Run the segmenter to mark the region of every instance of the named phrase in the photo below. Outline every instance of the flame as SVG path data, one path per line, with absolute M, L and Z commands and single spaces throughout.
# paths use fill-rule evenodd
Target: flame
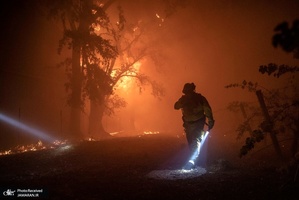
M 92 138 L 88 138 L 87 141 L 94 141 L 96 140 Z
M 96 26 L 95 25 L 94 30 L 96 33 L 101 31 L 101 27 L 100 26 Z
M 162 26 L 163 21 L 164 23 L 164 18 L 161 18 L 159 14 L 156 13 L 156 17 L 161 20 L 161 23 L 159 23 L 159 26 Z
M 138 28 L 137 26 L 133 28 L 133 32 L 135 32 L 139 29 Z
M 23 153 L 33 151 L 37 151 L 47 149 L 52 149 L 60 146 L 66 144 L 67 141 L 63 141 L 57 140 L 52 143 L 53 144 L 47 145 L 43 144 L 42 141 L 38 141 L 36 144 L 32 144 L 28 145 L 16 146 L 15 148 L 7 150 L 0 152 L 0 156 L 8 155 L 12 154 Z
M 161 133 L 158 131 L 144 131 L 143 133 L 146 135 L 157 134 Z
M 141 62 L 139 61 L 133 64 L 133 70 L 130 71 L 126 73 L 126 76 L 123 76 L 120 80 L 119 85 L 118 83 L 118 88 L 126 91 L 130 89 L 132 86 L 134 77 L 131 77 L 137 74 L 136 73 L 140 70 Z M 114 70 L 113 72 L 112 70 L 112 75 L 110 76 L 115 77 L 116 75 L 116 70 Z

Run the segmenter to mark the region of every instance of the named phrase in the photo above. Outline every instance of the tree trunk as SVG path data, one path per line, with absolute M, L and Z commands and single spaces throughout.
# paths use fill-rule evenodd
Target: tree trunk
M 80 63 L 80 48 L 76 41 L 72 42 L 74 43 L 72 51 L 72 74 L 70 82 L 71 82 L 71 96 L 70 103 L 71 108 L 70 125 L 70 136 L 73 137 L 78 138 L 82 137 L 81 128 L 81 97 L 82 77 Z
M 258 90 L 257 92 L 256 90 L 256 94 L 258 98 L 260 105 L 264 115 L 265 121 L 269 126 L 268 129 L 269 129 L 268 131 L 270 134 L 271 139 L 275 150 L 277 154 L 281 159 L 282 157 L 282 155 L 280 147 L 275 133 L 273 130 L 273 123 L 268 112 L 266 105 L 264 101 L 263 95 L 261 91 L 262 90 Z
M 88 13 L 88 4 L 92 1 L 83 1 L 81 0 L 80 5 L 81 3 L 81 11 L 83 14 L 81 14 L 78 25 L 77 29 L 74 21 L 70 22 L 71 26 L 71 30 L 79 34 L 81 36 L 72 38 L 72 60 L 71 85 L 71 115 L 70 130 L 73 138 L 82 138 L 83 136 L 81 129 L 81 115 L 82 95 L 83 73 L 81 65 L 81 62 L 84 62 L 84 58 L 83 54 L 85 44 L 82 43 L 83 37 L 87 36 L 89 31 L 89 27 L 88 20 L 86 20 L 86 16 L 84 13 Z
M 90 136 L 97 139 L 106 138 L 110 136 L 112 136 L 104 129 L 103 124 L 103 120 L 104 110 L 105 108 L 103 104 L 98 104 L 95 100 L 91 100 L 90 102 L 90 106 L 89 123 L 89 128 L 88 126 Z

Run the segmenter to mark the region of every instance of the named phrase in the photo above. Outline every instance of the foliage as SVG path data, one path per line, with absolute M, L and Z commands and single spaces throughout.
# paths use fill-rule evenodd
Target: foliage
M 61 53 L 64 46 L 70 49 L 74 48 L 76 42 L 80 47 L 82 74 L 81 72 L 81 81 L 83 82 L 81 103 L 84 105 L 85 99 L 95 100 L 99 103 L 105 103 L 110 114 L 112 109 L 121 105 L 125 105 L 124 100 L 118 96 L 113 98 L 114 90 L 121 84 L 124 77 L 132 77 L 139 81 L 141 87 L 147 85 L 151 85 L 153 95 L 160 97 L 164 95 L 164 90 L 162 86 L 144 74 L 141 74 L 135 69 L 134 64 L 141 60 L 150 53 L 157 58 L 157 55 L 152 54 L 155 51 L 150 51 L 139 44 L 142 40 L 142 36 L 146 32 L 142 28 L 142 24 L 128 24 L 122 8 L 118 6 L 118 19 L 116 23 L 111 22 L 110 18 L 104 10 L 105 6 L 101 6 L 90 1 L 84 1 L 80 0 L 76 1 L 69 0 L 63 1 L 56 0 L 52 1 L 45 1 L 48 8 L 49 17 L 57 20 L 61 20 L 64 30 L 64 34 L 59 43 L 58 53 Z M 69 78 L 69 82 L 65 84 L 67 91 L 72 91 L 73 79 L 72 59 L 68 58 L 58 66 L 65 66 Z M 68 102 L 71 104 L 72 100 L 70 94 Z M 108 1 L 107 4 L 110 4 L 114 1 Z M 110 96 L 114 99 L 109 100 Z M 83 25 L 86 27 L 80 29 Z
M 105 102 L 101 102 L 104 96 L 113 93 L 111 85 L 113 84 L 113 81 L 110 76 L 108 76 L 106 72 L 96 64 L 91 64 L 87 67 L 86 72 L 86 78 L 83 90 L 84 91 L 83 95 L 87 96 L 91 100 L 99 100 L 100 102 L 99 103 L 103 103 Z M 82 99 L 86 99 L 86 96 L 85 98 Z
M 65 84 L 67 92 L 69 93 L 68 99 L 68 103 L 71 107 L 80 102 L 81 107 L 83 107 L 85 99 L 88 95 L 92 99 L 104 91 L 109 91 L 109 79 L 105 75 L 101 69 L 97 69 L 96 65 L 105 65 L 109 64 L 110 60 L 114 58 L 118 55 L 117 48 L 112 43 L 110 39 L 96 34 L 96 27 L 98 26 L 105 27 L 109 22 L 109 18 L 104 9 L 101 5 L 96 3 L 91 0 L 67 0 L 63 1 L 55 0 L 45 0 L 44 3 L 47 8 L 49 18 L 56 20 L 60 20 L 64 31 L 62 39 L 59 42 L 58 53 L 61 53 L 64 46 L 73 51 L 72 52 L 72 59 L 68 58 L 59 66 L 65 66 L 69 81 Z M 95 93 L 95 89 L 101 87 L 101 91 Z M 82 88 L 85 93 L 81 94 Z M 98 80 L 104 81 L 100 84 Z M 80 95 L 72 95 L 76 93 Z
M 239 126 L 237 130 L 240 136 L 247 131 L 250 133 L 250 137 L 247 137 L 245 142 L 240 151 L 240 157 L 246 155 L 250 150 L 254 148 L 255 144 L 263 139 L 266 133 L 271 131 L 274 134 L 285 134 L 289 132 L 294 134 L 294 139 L 293 148 L 297 149 L 297 138 L 299 138 L 299 92 L 296 83 L 293 82 L 295 75 L 290 78 L 288 85 L 280 89 L 264 90 L 264 96 L 268 111 L 271 121 L 262 121 L 257 128 L 252 131 L 249 125 L 250 121 L 258 114 L 255 112 L 249 117 L 245 116 L 244 122 Z M 289 27 L 288 23 L 284 22 L 276 26 L 274 30 L 276 33 L 271 40 L 274 47 L 280 47 L 285 51 L 294 53 L 294 58 L 299 58 L 299 20 L 294 20 L 292 27 Z M 259 73 L 271 75 L 278 78 L 282 75 L 287 74 L 294 74 L 299 71 L 299 66 L 279 65 L 272 63 L 266 65 L 261 65 L 259 69 Z M 236 83 L 225 86 L 225 88 L 234 88 L 238 87 L 244 89 L 248 89 L 249 92 L 256 92 L 259 85 L 250 81 L 249 82 L 244 80 L 241 84 Z M 234 108 L 239 107 L 239 104 L 232 104 L 229 106 Z
M 248 132 L 250 136 L 246 138 L 245 145 L 241 148 L 240 153 L 241 157 L 247 154 L 250 150 L 254 148 L 255 144 L 263 139 L 265 135 L 271 131 L 275 132 L 277 134 L 298 133 L 298 128 L 299 98 L 299 92 L 297 86 L 293 83 L 292 83 L 281 89 L 264 90 L 264 97 L 270 117 L 272 121 L 269 123 L 265 121 L 261 118 L 262 114 L 258 107 L 251 106 L 247 103 L 233 102 L 228 106 L 229 110 L 236 112 L 242 110 L 240 106 L 242 103 L 243 107 L 249 112 L 249 115 L 247 111 L 247 116 L 244 116 L 244 121 L 240 124 L 236 130 L 238 133 L 238 138 L 241 138 L 244 134 L 244 133 Z M 244 81 L 240 84 L 236 83 L 225 86 L 227 88 L 238 88 L 246 89 L 251 92 L 256 91 L 258 86 L 257 82 L 254 84 L 250 81 Z M 249 127 L 252 125 L 254 128 Z M 255 121 L 259 121 L 258 123 Z
M 225 88 L 234 88 L 239 87 L 243 89 L 248 89 L 249 92 L 255 92 L 257 90 L 258 84 L 253 82 L 244 80 L 242 83 L 236 83 L 230 84 L 225 86 Z
M 257 143 L 263 140 L 264 138 L 264 132 L 262 130 L 258 129 L 252 132 L 251 136 L 246 138 L 245 143 L 246 144 L 241 147 L 239 156 L 241 157 L 246 155 L 250 150 L 254 148 L 255 144 L 256 143 Z
M 242 112 L 244 119 L 243 123 L 239 124 L 239 125 L 236 130 L 237 134 L 238 132 L 237 139 L 243 138 L 242 137 L 246 134 L 244 133 L 248 133 L 251 134 L 252 132 L 251 124 L 257 124 L 254 122 L 262 116 L 262 114 L 258 108 L 254 105 L 250 103 L 246 102 L 244 102 L 234 101 L 229 104 L 227 108 L 231 111 L 237 113 L 240 111 Z
M 108 110 L 108 114 L 113 112 L 111 111 L 121 105 L 125 106 L 124 99 L 122 99 L 118 96 L 114 99 L 114 91 L 125 83 L 124 79 L 134 79 L 141 92 L 145 86 L 150 86 L 152 89 L 152 94 L 156 97 L 161 98 L 164 94 L 164 89 L 162 85 L 153 80 L 148 76 L 140 72 L 137 66 L 146 58 L 151 58 L 156 64 L 158 61 L 158 59 L 154 59 L 160 56 L 152 49 L 146 44 L 150 42 L 148 37 L 147 39 L 147 31 L 151 28 L 150 25 L 144 24 L 140 21 L 134 22 L 129 23 L 126 19 L 122 7 L 118 6 L 117 8 L 119 14 L 117 23 L 114 24 L 110 22 L 106 24 L 103 30 L 102 30 L 97 34 L 110 38 L 113 43 L 116 47 L 118 52 L 119 52 L 119 56 L 111 61 L 110 64 L 102 68 L 111 81 L 109 85 L 111 88 L 112 93 L 105 93 L 105 105 Z M 117 100 L 121 102 L 117 102 Z
M 114 114 L 115 109 L 121 108 L 126 106 L 127 104 L 127 102 L 123 99 L 125 98 L 120 97 L 120 96 L 116 94 L 114 95 L 110 98 L 107 101 L 106 99 L 105 108 L 105 114 L 107 114 L 109 116 L 113 114 Z
M 283 22 L 276 26 L 274 30 L 276 32 L 278 32 L 273 36 L 272 40 L 272 43 L 274 47 L 280 47 L 285 51 L 294 53 L 294 58 L 299 58 L 299 20 L 295 20 L 290 28 L 288 22 Z
M 273 75 L 273 76 L 278 78 L 282 75 L 288 73 L 294 73 L 299 71 L 299 67 L 298 66 L 294 66 L 284 65 L 284 64 L 277 66 L 279 65 L 272 63 L 267 64 L 269 65 L 261 65 L 259 69 L 259 72 L 263 74 Z

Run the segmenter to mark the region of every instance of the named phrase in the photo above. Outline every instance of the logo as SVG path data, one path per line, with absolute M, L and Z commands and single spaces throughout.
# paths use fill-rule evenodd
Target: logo
M 7 196 L 14 196 L 14 194 L 16 191 L 15 190 L 13 191 L 10 189 L 8 189 L 2 193 L 4 194 L 2 195 Z

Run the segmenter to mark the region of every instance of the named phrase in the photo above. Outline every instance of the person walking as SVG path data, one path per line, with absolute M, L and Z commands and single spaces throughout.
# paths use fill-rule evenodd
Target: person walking
M 183 95 L 179 99 L 174 105 L 174 109 L 178 110 L 181 109 L 182 111 L 182 115 L 183 125 L 186 137 L 190 152 L 190 159 L 184 169 L 189 170 L 195 167 L 198 156 L 200 152 L 200 144 L 205 133 L 204 128 L 205 125 L 208 125 L 208 130 L 211 130 L 213 128 L 215 120 L 214 120 L 211 107 L 205 97 L 199 93 L 195 91 L 196 87 L 194 83 L 186 83 L 184 86 L 182 91 Z

